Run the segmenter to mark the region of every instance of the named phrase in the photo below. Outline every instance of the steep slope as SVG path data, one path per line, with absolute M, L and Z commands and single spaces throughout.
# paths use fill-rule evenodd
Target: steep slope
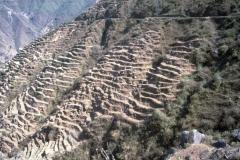
M 5 0 L 0 2 L 0 18 L 1 22 L 0 31 L 0 59 L 2 63 L 10 59 L 25 45 L 37 38 L 48 32 L 55 27 L 56 27 L 65 22 L 69 22 L 81 13 L 90 6 L 96 2 L 93 0 L 88 1 L 74 0 L 53 0 L 49 1 L 35 0 Z
M 57 155 L 76 150 L 82 159 L 99 158 L 107 159 L 111 156 L 120 159 L 157 159 L 164 158 L 164 151 L 174 144 L 175 139 L 181 130 L 195 127 L 204 131 L 212 131 L 217 134 L 226 131 L 230 128 L 217 128 L 220 123 L 205 129 L 200 118 L 207 116 L 208 109 L 203 100 L 199 100 L 205 105 L 198 106 L 197 99 L 201 99 L 207 93 L 217 93 L 207 98 L 214 98 L 212 119 L 217 118 L 215 112 L 221 109 L 219 105 L 214 102 L 224 94 L 213 90 L 212 86 L 217 69 L 225 79 L 217 87 L 227 87 L 234 99 L 234 103 L 227 103 L 238 113 L 239 109 L 238 89 L 232 89 L 237 85 L 239 73 L 238 33 L 239 25 L 239 16 L 229 7 L 224 15 L 220 14 L 204 13 L 194 17 L 185 17 L 181 16 L 183 6 L 177 13 L 171 14 L 171 7 L 176 1 L 166 1 L 165 5 L 169 6 L 168 15 L 157 10 L 165 8 L 157 5 L 159 1 L 118 1 L 102 0 L 86 12 L 77 17 L 75 21 L 64 25 L 27 46 L 8 63 L 1 72 L 0 97 L 1 111 L 0 118 L 0 150 L 4 158 L 35 159 L 50 159 Z M 233 118 L 232 128 L 239 127 L 238 114 Z M 238 9 L 237 1 L 232 1 L 234 6 Z M 224 113 L 232 111 L 226 106 Z M 206 9 L 212 6 L 205 1 Z M 226 79 L 233 73 L 235 73 L 231 80 Z M 230 62 L 234 67 L 229 67 L 226 62 Z M 224 32 L 227 27 L 231 33 Z M 140 9 L 139 3 L 145 4 Z M 196 125 L 191 118 L 196 118 Z M 200 92 L 201 96 L 193 97 Z M 226 22 L 231 23 L 225 27 Z M 183 3 L 187 6 L 190 2 Z M 195 11 L 194 7 L 191 11 Z

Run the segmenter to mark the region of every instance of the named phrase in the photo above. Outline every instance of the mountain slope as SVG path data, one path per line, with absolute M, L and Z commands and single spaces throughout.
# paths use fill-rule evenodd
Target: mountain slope
M 0 31 L 0 60 L 3 62 L 8 60 L 12 58 L 19 50 L 21 48 L 33 40 L 42 35 L 46 33 L 53 28 L 56 27 L 65 22 L 69 22 L 70 21 L 81 13 L 85 9 L 96 2 L 93 0 L 88 1 L 76 0 L 53 0 L 49 1 L 45 0 L 6 0 L 0 2 L 0 18 L 1 22 Z
M 91 159 L 106 159 L 110 157 L 118 159 L 164 159 L 169 148 L 178 145 L 177 137 L 182 130 L 196 128 L 206 133 L 228 137 L 223 133 L 239 126 L 239 98 L 235 95 L 239 95 L 238 83 L 239 75 L 239 17 L 230 6 L 225 15 L 206 12 L 212 5 L 205 2 L 202 9 L 206 10 L 205 14 L 190 15 L 182 15 L 184 8 L 173 14 L 171 7 L 176 5 L 178 1 L 167 1 L 168 11 L 162 13 L 157 9 L 165 9 L 156 5 L 156 1 L 144 1 L 139 0 L 119 1 L 102 0 L 86 12 L 77 17 L 75 21 L 61 26 L 52 32 L 28 45 L 7 64 L 1 72 L 0 97 L 1 110 L 0 119 L 0 150 L 4 158 L 35 159 L 50 159 L 55 156 L 70 152 L 71 157 L 73 150 L 78 155 L 74 158 Z M 229 122 L 228 116 L 231 115 L 231 125 L 222 123 L 224 121 Z M 238 9 L 238 1 L 232 1 L 233 5 Z M 140 9 L 139 3 L 145 4 Z M 188 6 L 189 0 L 183 4 Z

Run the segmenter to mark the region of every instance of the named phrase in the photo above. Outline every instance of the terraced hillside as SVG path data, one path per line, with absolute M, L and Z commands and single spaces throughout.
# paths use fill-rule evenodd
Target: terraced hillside
M 170 105 L 177 105 L 181 102 L 179 98 L 185 89 L 186 79 L 199 72 L 200 65 L 199 53 L 208 53 L 210 49 L 217 47 L 215 41 L 221 34 L 221 21 L 227 21 L 238 24 L 239 20 L 238 16 L 234 15 L 208 17 L 160 17 L 161 13 L 154 15 L 144 15 L 136 13 L 139 1 L 111 1 L 103 0 L 81 15 L 73 22 L 64 25 L 27 46 L 7 64 L 1 72 L 0 97 L 1 110 L 0 115 L 0 146 L 1 156 L 5 159 L 11 158 L 39 160 L 52 158 L 85 146 L 79 153 L 82 159 L 97 158 L 108 159 L 111 155 L 113 160 L 120 151 L 117 147 L 106 146 L 109 138 L 120 139 L 122 134 L 120 129 L 116 129 L 116 125 L 129 128 L 133 127 L 137 130 L 142 127 L 151 128 L 147 133 L 153 132 L 152 123 L 148 123 L 156 112 L 160 113 L 175 122 L 186 108 L 188 97 L 181 99 L 185 105 L 180 104 L 177 109 Z M 132 155 L 126 154 L 122 159 L 132 159 L 142 155 L 130 149 Z M 157 5 L 151 1 L 146 1 L 150 8 Z M 127 151 L 130 144 L 126 144 L 122 151 Z M 130 132 L 138 137 L 138 132 Z M 168 126 L 169 130 L 174 126 Z M 107 151 L 110 147 L 113 151 Z M 185 119 L 179 121 L 184 123 Z M 96 140 L 93 145 L 92 140 Z M 129 138 L 124 132 L 125 137 Z M 161 140 L 160 144 L 165 141 Z

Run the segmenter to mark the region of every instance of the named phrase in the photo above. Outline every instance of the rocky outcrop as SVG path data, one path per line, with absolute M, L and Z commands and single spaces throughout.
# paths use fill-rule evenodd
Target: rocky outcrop
M 240 157 L 240 148 L 229 147 L 225 148 L 218 149 L 202 144 L 194 144 L 184 149 L 178 150 L 169 158 L 167 159 L 171 160 L 186 159 L 203 160 L 238 160 Z
M 205 135 L 201 133 L 196 130 L 191 130 L 193 131 L 186 131 L 182 132 L 181 139 L 181 144 L 183 144 L 183 145 L 187 143 L 192 144 L 199 144 L 204 140 L 205 136 Z
M 240 158 L 240 148 L 234 148 L 230 147 L 228 148 L 215 150 L 208 158 L 205 159 L 208 160 L 206 159 L 212 160 L 236 160 Z
M 193 144 L 191 145 L 185 149 L 178 150 L 172 155 L 168 158 L 166 159 L 171 160 L 180 160 L 178 159 L 184 160 L 188 159 L 199 160 L 205 159 L 207 160 L 207 159 L 210 155 L 213 149 L 213 148 L 203 144 Z

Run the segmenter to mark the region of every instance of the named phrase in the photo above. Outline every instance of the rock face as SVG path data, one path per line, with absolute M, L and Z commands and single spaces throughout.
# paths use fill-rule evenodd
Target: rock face
M 187 143 L 194 144 L 199 144 L 204 140 L 205 136 L 205 135 L 201 133 L 196 130 L 191 130 L 193 131 L 184 131 L 182 134 L 181 139 L 181 143 L 183 144 Z
M 0 22 L 1 20 L 0 29 L 0 61 L 4 62 L 12 58 L 18 52 L 20 48 L 37 38 L 48 32 L 55 27 L 65 22 L 70 21 L 80 14 L 85 9 L 96 2 L 93 0 L 84 1 L 66 0 L 53 0 L 49 1 L 45 0 L 9 0 L 2 0 L 0 3 Z
M 218 36 L 215 32 L 208 31 L 209 26 L 214 26 L 213 21 L 215 17 L 202 17 L 198 18 L 184 17 L 149 17 L 138 12 L 137 5 L 143 1 L 119 0 L 102 0 L 86 12 L 82 14 L 73 22 L 65 24 L 28 45 L 7 64 L 1 72 L 0 95 L 1 112 L 0 117 L 0 150 L 5 157 L 34 160 L 49 159 L 58 154 L 67 152 L 85 144 L 89 139 L 89 135 L 101 136 L 106 133 L 112 121 L 117 121 L 130 126 L 140 126 L 157 108 L 164 112 L 168 109 L 166 104 L 176 101 L 178 93 L 182 90 L 181 80 L 196 71 L 196 66 L 192 60 L 200 46 L 205 46 Z M 199 143 L 204 136 L 195 130 L 188 134 L 193 143 Z M 198 35 L 195 30 L 190 30 L 192 26 L 199 26 L 196 30 L 207 32 L 205 36 Z M 96 132 L 96 128 L 103 124 L 107 126 L 100 132 Z

